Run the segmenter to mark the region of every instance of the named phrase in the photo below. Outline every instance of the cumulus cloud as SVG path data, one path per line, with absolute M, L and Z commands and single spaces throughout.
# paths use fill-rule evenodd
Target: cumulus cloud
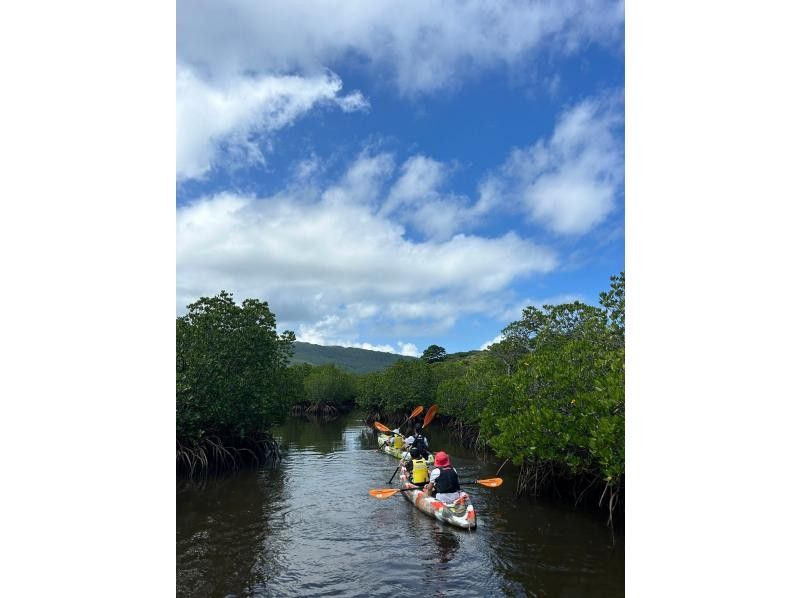
M 469 230 L 477 224 L 481 217 L 496 207 L 496 202 L 488 197 L 487 189 L 481 188 L 478 199 L 474 202 L 467 196 L 446 192 L 443 188 L 452 169 L 444 163 L 423 155 L 416 155 L 409 158 L 402 166 L 400 175 L 393 185 L 381 208 L 381 213 L 393 217 L 399 221 L 412 227 L 427 238 L 438 240 L 446 240 L 459 231 Z
M 338 95 L 342 88 L 341 79 L 329 73 L 315 76 L 235 76 L 219 81 L 203 78 L 187 66 L 179 65 L 177 71 L 176 94 L 176 173 L 178 179 L 196 178 L 205 174 L 218 159 L 223 146 L 240 161 L 251 163 L 264 163 L 264 157 L 259 145 L 273 132 L 290 125 L 303 114 L 320 104 L 333 104 L 348 112 L 369 108 L 369 104 L 359 91 L 342 97 Z
M 393 216 L 402 222 L 412 226 L 426 237 L 441 240 L 451 237 L 455 232 L 469 225 L 470 211 L 467 198 L 443 192 L 441 188 L 447 178 L 447 168 L 445 164 L 423 155 L 415 155 L 408 159 L 401 168 L 401 175 L 394 184 L 381 208 L 382 214 Z
M 553 270 L 558 262 L 554 252 L 510 232 L 497 238 L 458 234 L 444 240 L 411 241 L 404 227 L 380 212 L 380 202 L 374 199 L 393 171 L 390 157 L 382 154 L 359 156 L 339 182 L 317 191 L 316 197 L 300 199 L 287 192 L 264 198 L 227 193 L 202 198 L 177 209 L 177 273 L 179 309 L 199 296 L 213 294 L 224 288 L 243 298 L 247 296 L 267 298 L 282 322 L 294 328 L 300 338 L 323 344 L 332 342 L 354 343 L 362 326 L 387 330 L 405 322 L 425 325 L 429 329 L 442 329 L 452 325 L 459 316 L 482 311 L 517 279 Z
M 445 187 L 452 169 L 446 164 L 424 155 L 413 155 L 402 164 L 399 175 L 382 204 L 380 213 L 413 228 L 426 237 L 435 240 L 446 240 L 459 231 L 471 230 L 487 215 L 497 210 L 520 211 L 532 222 L 559 234 L 568 235 L 584 234 L 605 220 L 615 207 L 615 200 L 622 192 L 624 159 L 621 130 L 623 122 L 621 94 L 615 93 L 607 96 L 588 98 L 564 111 L 559 117 L 550 137 L 540 139 L 529 147 L 514 149 L 501 167 L 484 178 L 479 185 L 475 199 L 447 192 Z M 388 156 L 382 156 L 381 174 L 391 170 Z
M 497 204 L 506 200 L 525 209 L 528 219 L 543 226 L 556 233 L 567 235 L 582 235 L 605 220 L 614 208 L 615 198 L 622 192 L 624 159 L 621 130 L 623 123 L 621 95 L 615 94 L 607 97 L 587 99 L 565 111 L 560 117 L 551 138 L 540 140 L 530 147 L 514 150 L 498 173 L 489 177 L 483 184 L 482 190 L 487 205 Z
M 502 1 L 472 0 L 406 0 L 400 10 L 392 0 L 351 0 L 347 2 L 304 0 L 281 2 L 277 0 L 241 0 L 223 3 L 211 0 L 179 0 L 177 7 L 177 52 L 180 59 L 205 69 L 215 75 L 246 72 L 279 72 L 312 71 L 321 67 L 335 68 L 337 61 L 352 56 L 376 73 L 387 74 L 401 93 L 411 94 L 432 92 L 452 86 L 486 68 L 501 66 L 516 67 L 546 44 L 548 52 L 572 53 L 589 42 L 606 42 L 619 39 L 623 32 L 624 5 L 621 0 Z
M 384 152 L 373 154 L 365 149 L 349 167 L 338 183 L 324 190 L 322 197 L 329 204 L 346 203 L 344 204 L 355 203 L 376 204 L 379 200 L 388 177 L 395 171 L 394 158 L 388 153 Z

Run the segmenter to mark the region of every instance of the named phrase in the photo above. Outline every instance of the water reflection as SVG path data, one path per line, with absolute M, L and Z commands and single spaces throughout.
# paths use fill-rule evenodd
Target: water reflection
M 442 524 L 438 524 L 430 526 L 433 546 L 439 563 L 443 564 L 452 560 L 459 546 L 459 540 L 457 536 L 458 532 L 444 529 Z
M 260 472 L 243 472 L 229 477 L 209 480 L 200 485 L 183 485 L 177 496 L 177 596 L 224 596 L 250 589 L 264 582 L 271 573 L 282 566 L 281 558 L 282 546 L 273 541 L 273 506 L 280 503 L 283 487 L 283 478 L 274 469 Z
M 275 430 L 274 435 L 281 442 L 290 448 L 312 448 L 322 453 L 330 453 L 343 450 L 343 434 L 347 425 L 347 418 L 343 417 L 333 418 L 324 418 L 309 416 L 289 418 L 285 424 Z

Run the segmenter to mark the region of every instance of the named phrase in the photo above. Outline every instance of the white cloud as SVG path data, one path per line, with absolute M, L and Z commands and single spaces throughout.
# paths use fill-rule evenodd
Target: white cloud
M 443 240 L 451 238 L 456 232 L 469 229 L 475 225 L 480 217 L 494 207 L 487 202 L 483 192 L 473 206 L 467 197 L 443 191 L 441 187 L 447 182 L 450 168 L 445 164 L 423 155 L 416 155 L 411 157 L 402 165 L 400 177 L 396 180 L 381 208 L 381 214 L 390 215 L 407 224 L 430 239 Z
M 621 132 L 623 117 L 620 95 L 586 99 L 563 113 L 560 117 L 551 138 L 541 140 L 527 148 L 514 150 L 498 173 L 484 180 L 482 189 L 489 204 L 498 204 L 503 198 L 524 208 L 529 219 L 559 234 L 574 235 L 584 234 L 605 220 L 614 208 L 615 198 L 622 192 L 624 160 Z
M 383 188 L 388 178 L 394 172 L 394 158 L 389 154 L 384 152 L 376 154 L 371 154 L 365 150 L 350 166 L 337 184 L 330 187 L 325 190 L 322 197 L 328 203 L 356 203 L 375 204 L 379 199 Z
M 499 334 L 492 339 L 487 341 L 480 346 L 480 350 L 485 350 L 490 346 L 503 340 L 504 336 L 505 335 Z
M 622 135 L 623 115 L 621 94 L 617 92 L 603 97 L 588 98 L 564 111 L 559 117 L 550 138 L 541 138 L 529 147 L 513 150 L 501 167 L 484 178 L 479 185 L 476 200 L 443 191 L 451 169 L 446 164 L 424 155 L 411 156 L 403 165 L 381 208 L 381 213 L 413 228 L 430 239 L 446 240 L 459 231 L 469 230 L 482 222 L 485 216 L 499 209 L 524 213 L 529 221 L 562 235 L 582 235 L 604 221 L 614 209 L 615 201 L 622 191 L 624 160 Z
M 370 104 L 360 91 L 350 93 L 346 96 L 334 99 L 335 103 L 345 112 L 365 111 L 370 108 Z
M 546 44 L 548 52 L 573 53 L 585 43 L 618 40 L 623 32 L 624 5 L 621 0 L 549 1 L 529 1 L 445 0 L 430 2 L 426 0 L 405 0 L 401 9 L 391 0 L 351 0 L 347 2 L 296 0 L 289 2 L 249 0 L 222 3 L 213 1 L 179 0 L 177 7 L 177 52 L 179 59 L 207 70 L 215 76 L 245 72 L 298 72 L 318 71 L 320 67 L 335 68 L 338 61 L 351 56 L 380 77 L 389 77 L 400 92 L 408 94 L 432 92 L 456 85 L 484 69 L 499 66 L 516 68 Z
M 406 343 L 402 341 L 398 341 L 395 346 L 388 344 L 376 345 L 366 342 L 350 344 L 331 343 L 339 346 L 354 347 L 368 350 L 386 352 L 398 354 L 406 356 L 419 357 L 421 353 L 414 343 Z
M 323 344 L 333 341 L 354 343 L 363 327 L 386 330 L 407 323 L 421 324 L 428 330 L 448 328 L 461 315 L 482 312 L 518 279 L 553 270 L 557 262 L 554 252 L 510 233 L 495 238 L 458 234 L 445 240 L 413 241 L 406 236 L 404 227 L 380 213 L 380 189 L 386 187 L 393 172 L 389 155 L 361 155 L 337 184 L 316 191 L 316 197 L 298 197 L 288 192 L 265 198 L 224 193 L 198 200 L 177 209 L 177 274 L 179 310 L 197 297 L 217 293 L 221 288 L 234 292 L 237 298 L 258 297 L 267 299 L 283 324 L 295 330 L 300 338 Z
M 400 349 L 400 354 L 402 355 L 418 357 L 422 354 L 417 347 L 417 346 L 411 343 L 403 343 L 402 341 L 398 341 L 398 346 Z
M 413 205 L 436 198 L 439 194 L 438 189 L 444 181 L 446 177 L 444 165 L 437 161 L 422 155 L 415 155 L 407 160 L 402 167 L 401 175 L 392 188 L 387 199 L 382 208 L 384 213 L 390 213 L 404 205 Z
M 176 94 L 176 173 L 178 179 L 196 178 L 205 174 L 218 159 L 223 143 L 227 144 L 229 153 L 238 156 L 239 160 L 252 163 L 264 163 L 264 157 L 258 143 L 269 139 L 269 134 L 290 125 L 299 117 L 317 105 L 329 103 L 347 111 L 365 109 L 370 105 L 358 91 L 343 97 L 337 96 L 342 88 L 342 81 L 331 73 L 309 77 L 291 76 L 235 76 L 219 81 L 214 81 L 201 77 L 190 68 L 180 64 L 177 69 Z

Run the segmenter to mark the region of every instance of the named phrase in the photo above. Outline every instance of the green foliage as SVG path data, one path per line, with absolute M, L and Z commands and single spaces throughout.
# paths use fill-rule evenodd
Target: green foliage
M 508 376 L 513 372 L 516 365 L 523 357 L 529 353 L 529 349 L 527 336 L 523 337 L 514 336 L 510 338 L 505 338 L 489 346 L 487 350 L 490 357 L 497 363 L 502 366 Z
M 361 407 L 368 410 L 378 410 L 385 413 L 399 413 L 406 412 L 418 405 L 431 405 L 435 394 L 435 379 L 430 365 L 420 360 L 407 361 L 402 359 L 382 372 L 377 372 L 363 376 L 359 382 L 356 403 Z
M 445 348 L 438 345 L 433 344 L 426 348 L 421 357 L 422 360 L 428 363 L 433 363 L 443 361 L 446 357 L 446 352 Z
M 310 364 L 304 363 L 300 363 L 288 366 L 284 394 L 290 406 L 304 404 L 308 402 L 307 396 L 304 385 L 306 378 L 310 375 L 314 368 Z
M 461 362 L 457 367 L 451 366 L 449 372 L 456 375 L 446 376 L 439 374 L 440 381 L 437 386 L 435 401 L 439 408 L 439 413 L 459 420 L 469 426 L 475 426 L 479 424 L 481 415 L 489 397 L 489 393 L 499 377 L 503 376 L 503 370 L 498 365 L 496 361 L 486 355 L 469 363 Z
M 356 404 L 361 408 L 368 411 L 379 409 L 388 395 L 388 390 L 386 386 L 384 372 L 380 371 L 367 374 L 359 377 L 357 385 Z
M 527 354 L 517 361 L 506 380 L 501 380 L 492 387 L 481 417 L 481 429 L 499 457 L 510 457 L 514 463 L 556 463 L 575 475 L 599 478 L 612 485 L 619 485 L 624 474 L 624 273 L 612 278 L 611 290 L 600 294 L 601 309 L 578 302 L 556 306 L 529 307 L 524 310 L 522 319 L 509 325 L 503 332 L 518 345 L 527 348 Z
M 231 294 L 224 291 L 214 297 L 203 297 L 188 306 L 187 314 L 176 319 L 176 371 L 177 393 L 176 434 L 180 442 L 198 442 L 203 436 L 213 435 L 229 440 L 241 439 L 267 430 L 284 419 L 293 396 L 298 395 L 297 380 L 287 368 L 295 335 L 288 331 L 278 335 L 275 329 L 275 317 L 265 302 L 247 298 L 240 306 L 235 303 Z
M 605 313 L 599 308 L 576 301 L 572 303 L 553 306 L 545 305 L 542 309 L 532 306 L 524 307 L 521 319 L 510 324 L 502 331 L 505 338 L 518 347 L 532 351 L 546 343 L 561 343 L 573 338 L 597 338 L 606 332 Z
M 431 369 L 425 362 L 418 360 L 414 361 L 399 361 L 385 371 L 384 376 L 384 402 L 381 406 L 385 408 L 390 406 L 394 407 L 399 411 L 406 412 L 420 404 L 425 405 L 431 405 L 435 392 L 434 381 Z
M 618 478 L 624 471 L 624 350 L 618 349 L 609 353 L 598 350 L 597 343 L 584 339 L 570 339 L 559 345 L 548 344 L 527 356 L 507 383 L 498 389 L 483 414 L 483 424 L 489 432 L 488 441 L 499 457 L 510 457 L 516 463 L 542 461 L 564 464 L 571 474 Z
M 608 320 L 610 330 L 618 346 L 624 346 L 625 316 L 625 276 L 623 271 L 619 275 L 611 277 L 611 288 L 609 292 L 600 292 L 600 303 L 605 308 L 606 316 Z
M 310 367 L 308 372 L 303 381 L 304 395 L 305 402 L 317 407 L 328 405 L 339 409 L 347 405 L 352 405 L 357 394 L 357 382 L 355 376 L 338 368 L 331 364 L 314 367 Z

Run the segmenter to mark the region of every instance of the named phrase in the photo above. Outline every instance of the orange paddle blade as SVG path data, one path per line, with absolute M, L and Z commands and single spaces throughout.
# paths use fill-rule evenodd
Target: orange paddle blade
M 428 410 L 424 418 L 422 427 L 425 427 L 432 421 L 438 410 L 438 408 L 436 405 L 432 405 Z
M 424 409 L 425 408 L 421 405 L 417 407 L 411 412 L 409 419 L 418 416 Z
M 375 421 L 373 424 L 375 428 L 379 430 L 380 431 L 387 433 L 391 433 L 393 431 L 384 425 L 379 422 Z
M 380 499 L 385 499 L 390 497 L 400 492 L 400 489 L 369 489 L 369 494 L 374 497 Z
M 490 478 L 488 479 L 482 479 L 476 480 L 476 483 L 485 486 L 493 488 L 500 486 L 503 482 L 503 478 Z

